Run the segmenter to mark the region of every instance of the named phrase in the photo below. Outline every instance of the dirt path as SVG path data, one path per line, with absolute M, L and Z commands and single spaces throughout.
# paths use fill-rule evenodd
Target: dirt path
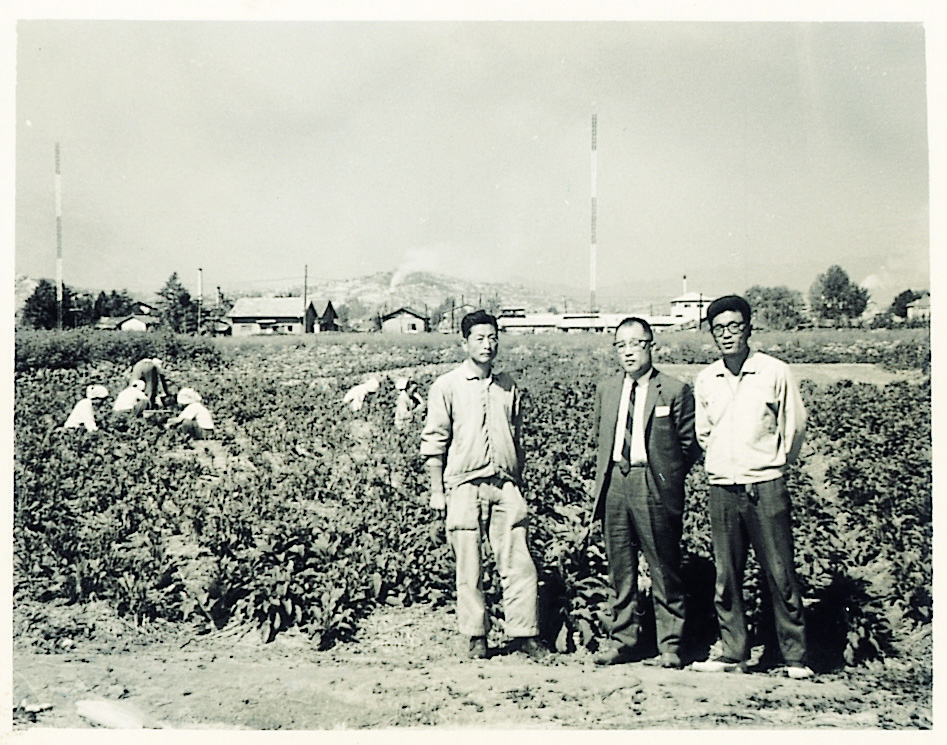
M 148 727 L 203 729 L 325 729 L 437 726 L 489 728 L 560 728 L 603 729 L 743 727 L 916 728 L 930 726 L 931 708 L 878 688 L 871 678 L 848 674 L 824 675 L 808 681 L 794 681 L 775 673 L 713 674 L 657 669 L 639 663 L 599 669 L 587 653 L 554 656 L 548 664 L 536 664 L 518 653 L 499 653 L 487 660 L 466 660 L 461 654 L 451 609 L 412 608 L 382 610 L 367 622 L 357 640 L 324 653 L 313 650 L 304 636 L 290 633 L 265 646 L 254 636 L 239 638 L 211 634 L 185 643 L 167 640 L 124 651 L 75 647 L 65 654 L 50 655 L 19 648 L 14 653 L 14 702 L 53 705 L 31 722 L 19 715 L 15 728 L 86 728 L 93 726 L 77 712 L 76 701 L 102 700 Z

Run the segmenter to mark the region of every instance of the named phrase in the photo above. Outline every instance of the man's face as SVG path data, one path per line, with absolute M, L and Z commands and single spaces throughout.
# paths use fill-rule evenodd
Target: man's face
M 620 365 L 627 375 L 637 378 L 649 371 L 652 364 L 652 336 L 640 325 L 636 323 L 620 327 L 616 332 L 615 339 L 613 343 Z
M 745 320 L 742 313 L 738 311 L 725 311 L 716 316 L 712 322 L 711 331 L 715 342 L 724 356 L 739 355 L 748 350 L 748 339 L 751 331 L 750 326 Z
M 468 358 L 479 364 L 490 364 L 496 356 L 498 348 L 498 335 L 496 329 L 490 324 L 478 324 L 471 327 L 468 337 L 463 341 L 463 346 Z

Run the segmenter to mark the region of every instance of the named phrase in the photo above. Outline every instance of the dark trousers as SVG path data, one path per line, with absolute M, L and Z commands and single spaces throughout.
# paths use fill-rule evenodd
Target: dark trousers
M 744 485 L 710 485 L 709 502 L 712 539 L 717 573 L 715 603 L 723 646 L 723 654 L 737 660 L 747 660 L 750 651 L 743 600 L 743 582 L 749 546 L 753 546 L 771 600 L 777 638 L 784 661 L 788 663 L 802 663 L 806 652 L 802 597 L 795 577 L 790 499 L 783 477 L 775 480 L 751 484 L 749 492 Z
M 646 480 L 646 468 L 634 467 L 624 476 L 618 467 L 613 466 L 605 497 L 604 538 L 609 567 L 609 578 L 616 595 L 611 635 L 621 646 L 631 648 L 637 643 L 640 629 L 638 578 L 638 550 L 642 551 L 649 566 L 656 623 L 656 635 L 659 652 L 678 654 L 684 619 L 684 598 L 681 576 L 681 551 L 682 517 L 667 510 L 661 497 L 649 489 Z

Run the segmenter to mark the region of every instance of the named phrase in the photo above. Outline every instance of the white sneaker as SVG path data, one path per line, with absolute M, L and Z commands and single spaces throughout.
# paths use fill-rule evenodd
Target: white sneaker
M 746 672 L 746 663 L 734 660 L 724 657 L 717 657 L 702 661 L 695 661 L 690 665 L 690 669 L 699 672 L 737 672 L 741 673 Z
M 798 680 L 801 679 L 805 679 L 813 677 L 814 673 L 812 669 L 807 666 L 799 664 L 787 666 L 786 671 L 789 678 Z

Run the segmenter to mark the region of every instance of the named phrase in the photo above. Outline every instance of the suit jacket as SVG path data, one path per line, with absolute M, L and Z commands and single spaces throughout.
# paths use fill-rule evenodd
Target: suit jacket
M 651 368 L 643 420 L 645 424 L 645 444 L 649 466 L 646 476 L 648 487 L 662 498 L 668 510 L 676 514 L 682 514 L 684 501 L 684 484 L 687 473 L 702 453 L 696 438 L 694 425 L 695 413 L 694 395 L 689 385 Z M 592 520 L 602 518 L 604 513 L 604 497 L 611 471 L 617 419 L 624 372 L 601 380 L 597 387 L 593 423 L 597 445 L 596 474 Z

